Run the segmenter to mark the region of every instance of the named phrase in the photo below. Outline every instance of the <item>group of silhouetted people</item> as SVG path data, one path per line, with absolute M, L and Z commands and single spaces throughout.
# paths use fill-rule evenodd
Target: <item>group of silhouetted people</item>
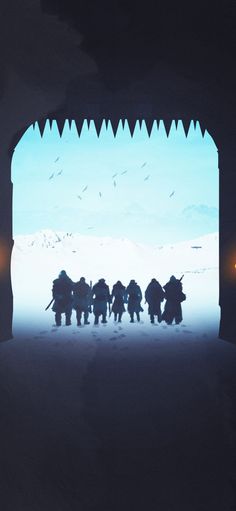
M 82 317 L 85 325 L 89 324 L 89 315 L 93 310 L 95 326 L 99 323 L 99 317 L 101 316 L 101 323 L 107 323 L 107 313 L 109 309 L 109 317 L 113 312 L 115 321 L 121 322 L 123 313 L 125 312 L 125 304 L 127 304 L 127 310 L 130 316 L 130 322 L 133 323 L 135 315 L 138 322 L 140 321 L 140 313 L 144 310 L 141 305 L 142 298 L 143 298 L 140 286 L 132 279 L 126 288 L 119 280 L 113 286 L 111 294 L 108 286 L 103 278 L 99 279 L 97 283 L 93 286 L 86 283 L 85 278 L 81 277 L 79 281 L 75 283 L 69 278 L 65 270 L 62 270 L 57 278 L 53 282 L 52 294 L 54 303 L 52 309 L 55 313 L 55 321 L 57 326 L 61 326 L 62 314 L 65 314 L 65 324 L 70 326 L 73 308 L 76 312 L 77 325 L 80 326 Z M 186 299 L 186 295 L 183 293 L 181 280 L 171 276 L 169 282 L 162 287 L 154 277 L 148 285 L 145 292 L 145 299 L 148 304 L 148 311 L 151 323 L 155 323 L 155 316 L 159 323 L 163 320 L 168 324 L 172 324 L 173 320 L 178 325 L 182 320 L 182 311 L 181 302 Z M 164 312 L 161 311 L 161 302 L 165 299 Z

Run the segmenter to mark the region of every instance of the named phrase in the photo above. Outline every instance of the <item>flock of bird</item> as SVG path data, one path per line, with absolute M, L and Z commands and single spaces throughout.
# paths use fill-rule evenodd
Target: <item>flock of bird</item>
M 62 168 L 60 171 L 56 173 L 54 172 L 50 175 L 49 180 L 53 179 L 56 176 L 58 176 L 62 174 L 63 170 Z M 115 177 L 119 174 L 117 173 L 116 173 L 112 175 L 113 183 L 114 188 L 116 188 L 117 184 Z M 88 189 L 88 185 L 86 185 L 83 189 L 81 193 L 83 193 Z M 122 172 L 121 171 L 120 175 L 124 175 L 127 174 L 128 171 L 126 170 Z M 150 175 L 149 173 L 144 179 L 144 181 L 147 181 L 149 179 Z M 141 166 L 141 168 L 144 168 L 147 164 L 147 162 L 144 162 Z M 173 192 L 169 195 L 169 199 L 170 198 L 174 195 L 175 191 L 171 191 Z M 78 200 L 82 200 L 82 196 L 81 195 L 77 195 Z M 102 196 L 102 192 L 100 191 L 98 191 L 100 199 Z M 54 162 L 55 163 L 57 163 L 59 160 L 59 155 Z
M 54 172 L 50 175 L 48 179 L 50 180 L 57 176 L 61 175 L 63 173 L 63 169 L 61 169 L 58 173 Z M 118 177 L 118 173 L 116 173 L 112 175 L 114 189 L 115 187 L 116 189 L 117 183 L 115 179 L 117 175 Z M 88 185 L 87 185 L 82 189 L 81 193 L 85 193 L 88 188 Z M 121 171 L 120 175 L 124 175 L 128 173 L 128 171 L 126 170 L 122 172 Z M 144 179 L 144 181 L 147 181 L 149 179 L 150 175 L 149 173 Z M 54 161 L 54 163 L 57 163 L 59 161 L 60 157 L 58 156 Z M 175 191 L 172 191 L 170 195 L 169 194 L 169 198 L 173 197 Z M 144 162 L 141 166 L 141 168 L 144 168 L 147 164 L 147 162 Z M 77 195 L 77 199 L 82 200 L 82 195 Z M 102 198 L 102 193 L 100 190 L 98 193 L 100 198 Z M 88 227 L 88 229 L 93 229 L 93 227 Z

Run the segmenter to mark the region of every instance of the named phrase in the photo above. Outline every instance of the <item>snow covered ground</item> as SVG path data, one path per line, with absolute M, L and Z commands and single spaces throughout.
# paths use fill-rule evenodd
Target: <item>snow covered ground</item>
M 94 283 L 101 277 L 105 278 L 110 288 L 119 278 L 126 286 L 133 277 L 141 287 L 143 294 L 151 278 L 155 277 L 163 286 L 173 273 L 178 279 L 184 274 L 183 289 L 188 298 L 183 304 L 183 322 L 180 326 L 150 325 L 147 313 L 147 305 L 142 302 L 144 311 L 140 325 L 130 325 L 128 312 L 123 315 L 122 328 L 126 336 L 144 332 L 149 336 L 168 336 L 170 331 L 178 335 L 182 330 L 197 336 L 212 334 L 217 337 L 219 318 L 218 293 L 218 234 L 214 233 L 195 239 L 171 245 L 154 246 L 135 243 L 126 238 L 113 239 L 108 237 L 102 238 L 71 233 L 55 232 L 51 230 L 43 230 L 31 235 L 16 236 L 12 259 L 12 278 L 14 298 L 14 331 L 15 335 L 22 329 L 31 331 L 40 336 L 39 331 L 52 331 L 55 335 L 54 322 L 54 315 L 50 308 L 46 313 L 45 309 L 51 298 L 52 282 L 58 275 L 61 270 L 65 269 L 74 282 L 82 276 Z M 90 316 L 90 326 L 76 328 L 75 313 L 73 311 L 72 326 L 66 328 L 67 335 L 72 332 L 89 336 L 96 330 L 93 324 L 93 315 Z M 105 337 L 111 335 L 115 328 L 112 315 L 107 326 L 100 325 L 100 334 Z M 57 336 L 66 334 L 63 327 L 61 333 L 57 331 Z
M 127 501 L 130 509 L 206 510 L 227 511 L 233 507 L 233 497 L 230 482 L 235 471 L 233 442 L 235 418 L 231 413 L 235 408 L 235 346 L 217 339 L 219 318 L 218 293 L 218 234 L 214 233 L 197 239 L 163 247 L 136 244 L 127 239 L 98 238 L 76 234 L 47 231 L 39 231 L 33 235 L 16 237 L 12 260 L 12 277 L 14 296 L 14 340 L 0 345 L 1 369 L 0 396 L 3 410 L 0 433 L 5 440 L 2 446 L 1 494 L 8 504 L 8 510 L 27 509 L 34 511 L 45 509 L 75 510 L 82 509 L 127 509 Z M 51 298 L 52 281 L 63 268 L 75 282 L 83 275 L 88 281 L 104 277 L 110 286 L 119 279 L 126 285 L 134 277 L 144 291 L 151 278 L 156 277 L 163 286 L 172 274 L 183 278 L 183 288 L 188 298 L 183 304 L 183 322 L 179 325 L 151 325 L 145 303 L 141 323 L 130 324 L 128 313 L 124 314 L 121 324 L 115 324 L 111 317 L 107 325 L 93 326 L 93 314 L 88 326 L 77 327 L 74 312 L 71 326 L 54 327 L 54 312 L 44 310 Z

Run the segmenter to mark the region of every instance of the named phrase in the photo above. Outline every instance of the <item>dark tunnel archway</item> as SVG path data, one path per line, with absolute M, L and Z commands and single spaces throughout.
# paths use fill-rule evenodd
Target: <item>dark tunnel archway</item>
M 171 124 L 169 124 L 167 128 L 164 123 L 163 124 L 163 130 L 165 126 L 165 132 L 167 136 L 170 136 L 171 130 Z M 46 125 L 46 121 L 42 129 L 42 124 L 39 125 L 40 132 L 42 137 L 43 137 L 44 131 Z M 58 129 L 60 136 L 62 136 L 64 125 L 60 124 L 59 123 Z M 185 132 L 186 137 L 189 133 L 189 129 L 187 132 L 185 128 L 185 131 L 183 124 L 182 127 L 183 134 Z M 135 125 L 132 126 L 131 135 L 133 138 L 134 134 Z M 177 123 L 172 122 L 172 129 L 176 127 Z M 150 125 L 147 134 L 150 137 L 151 132 Z M 99 135 L 101 135 L 101 127 L 100 125 L 100 130 L 97 130 L 98 137 Z M 192 123 L 192 128 L 196 129 L 196 123 Z M 116 129 L 114 134 L 118 134 L 118 126 L 117 124 Z M 136 127 L 139 127 L 141 123 L 140 124 L 138 120 Z M 79 135 L 81 134 L 82 124 L 80 130 L 78 130 Z M 120 126 L 125 124 L 123 120 L 123 123 L 120 122 Z M 203 130 L 201 133 L 200 130 L 200 125 L 199 128 L 199 133 L 203 134 Z M 50 123 L 50 127 L 52 128 L 52 120 Z M 71 127 L 71 122 L 68 122 L 69 126 Z M 106 126 L 108 126 L 108 122 L 106 122 Z M 158 125 L 159 127 L 159 122 Z M 190 124 L 189 127 L 190 129 Z

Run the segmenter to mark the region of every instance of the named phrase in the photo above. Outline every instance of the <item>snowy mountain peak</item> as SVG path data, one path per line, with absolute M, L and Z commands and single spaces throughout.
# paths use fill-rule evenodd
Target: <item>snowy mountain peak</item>
M 43 229 L 32 234 L 20 235 L 15 235 L 15 246 L 23 248 L 23 247 L 46 248 L 55 248 L 60 244 L 65 247 L 74 245 L 75 248 L 79 244 L 86 244 L 89 246 L 92 244 L 100 246 L 109 246 L 107 245 L 117 246 L 121 245 L 125 248 L 146 249 L 151 249 L 155 248 L 159 249 L 175 247 L 184 248 L 203 249 L 211 245 L 215 245 L 218 243 L 219 235 L 217 232 L 208 234 L 197 238 L 180 242 L 174 244 L 156 245 L 152 245 L 135 242 L 125 237 L 119 238 L 114 238 L 106 236 L 101 237 L 89 235 L 82 235 L 79 233 L 56 231 L 49 229 Z

